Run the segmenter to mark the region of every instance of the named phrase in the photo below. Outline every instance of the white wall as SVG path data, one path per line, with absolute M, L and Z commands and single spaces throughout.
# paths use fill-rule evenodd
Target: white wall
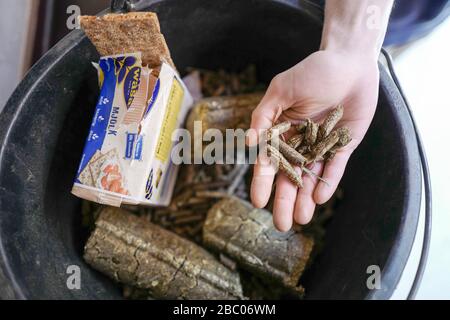
M 413 44 L 396 58 L 395 63 L 398 77 L 410 103 L 423 140 L 430 168 L 433 199 L 433 216 L 431 246 L 428 262 L 424 275 L 422 283 L 417 295 L 416 299 L 450 299 L 450 148 L 450 41 L 450 17 L 426 38 Z
M 3 110 L 4 105 L 18 83 L 19 83 L 29 66 L 32 50 L 32 46 L 34 35 L 34 26 L 36 9 L 39 1 L 35 0 L 10 0 L 6 1 L 2 0 L 0 3 L 0 11 L 2 14 L 0 21 L 0 110 Z

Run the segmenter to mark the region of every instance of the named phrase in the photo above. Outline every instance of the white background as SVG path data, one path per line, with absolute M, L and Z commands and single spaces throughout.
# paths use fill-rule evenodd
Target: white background
M 433 217 L 431 245 L 428 261 L 424 276 L 416 298 L 421 299 L 450 299 L 450 80 L 450 17 L 428 36 L 414 43 L 410 46 L 395 59 L 395 66 L 399 79 L 411 106 L 425 146 L 431 174 L 433 202 Z M 417 260 L 420 253 L 420 247 L 413 251 L 411 258 Z M 405 273 L 409 273 L 414 271 L 406 269 Z

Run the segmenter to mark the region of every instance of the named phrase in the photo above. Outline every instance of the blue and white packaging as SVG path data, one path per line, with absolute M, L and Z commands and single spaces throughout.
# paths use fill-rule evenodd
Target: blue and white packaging
M 73 194 L 81 198 L 118 207 L 123 203 L 161 206 L 168 205 L 171 199 L 178 168 L 171 161 L 170 156 L 173 145 L 172 132 L 181 126 L 193 102 L 192 98 L 176 71 L 163 61 L 159 69 L 150 69 L 142 65 L 140 52 L 120 55 L 102 57 L 97 67 L 101 89 L 100 94 L 72 190 Z

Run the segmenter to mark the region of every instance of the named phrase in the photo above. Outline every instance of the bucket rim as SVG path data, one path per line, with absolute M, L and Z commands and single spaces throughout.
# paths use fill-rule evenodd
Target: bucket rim
M 28 72 L 6 104 L 0 115 L 0 122 L 9 124 L 0 129 L 0 138 L 2 142 L 0 150 L 0 173 L 3 169 L 2 164 L 8 139 L 15 120 L 19 115 L 28 96 L 39 80 L 43 78 L 51 67 L 56 64 L 71 50 L 87 38 L 79 29 L 70 33 L 61 40 L 42 57 Z M 392 247 L 381 276 L 387 275 L 394 278 L 390 284 L 391 288 L 385 291 L 371 291 L 364 299 L 389 299 L 399 281 L 410 254 L 419 219 L 420 209 L 420 197 L 417 204 L 409 203 L 410 208 L 417 208 L 416 212 L 406 212 L 407 217 L 402 220 L 396 239 L 403 237 L 406 232 L 411 232 L 406 229 L 406 222 L 415 224 L 414 233 L 411 240 L 401 246 L 396 245 Z M 401 108 L 394 108 L 397 117 L 406 119 L 407 125 L 404 129 L 408 135 L 414 136 L 414 141 L 409 140 L 408 144 L 410 148 L 406 158 L 411 163 L 423 163 L 419 156 L 420 141 L 416 139 L 417 129 L 414 125 L 412 116 L 408 112 L 406 103 L 398 87 L 389 76 L 385 68 L 380 67 L 380 87 L 394 95 L 397 100 L 403 102 Z M 0 282 L 10 287 L 16 299 L 27 299 L 27 294 L 18 283 L 11 268 L 3 245 L 1 225 L 0 223 Z M 310 5 L 309 1 L 300 0 L 297 5 L 280 0 L 271 0 L 280 4 L 288 6 L 295 10 L 304 10 L 306 6 Z M 308 15 L 316 15 L 314 21 L 322 21 L 319 10 L 312 8 Z M 408 190 L 421 193 L 422 178 L 421 174 L 418 182 L 408 184 L 416 186 L 418 190 Z M 408 253 L 406 258 L 399 253 L 406 249 Z M 419 265 L 418 273 L 423 272 L 424 266 Z M 156 0 L 152 3 L 159 3 L 166 0 Z M 104 14 L 111 11 L 107 9 L 99 14 Z M 401 240 L 396 242 L 396 244 L 405 242 Z M 397 269 L 400 262 L 401 270 Z M 409 179 L 413 179 L 413 175 L 410 175 Z M 3 282 L 2 276 L 6 279 Z M 414 201 L 410 198 L 409 202 Z M 0 206 L 0 214 L 2 209 Z

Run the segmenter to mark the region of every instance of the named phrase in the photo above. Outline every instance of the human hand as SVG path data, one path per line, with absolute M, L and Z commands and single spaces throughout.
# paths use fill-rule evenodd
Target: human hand
M 272 81 L 261 102 L 252 114 L 251 128 L 257 131 L 269 129 L 277 121 L 290 121 L 296 124 L 308 118 L 319 123 L 331 109 L 341 103 L 344 107 L 344 114 L 337 127 L 347 126 L 351 130 L 352 141 L 346 146 L 338 151 L 333 159 L 325 163 L 317 162 L 310 169 L 327 181 L 328 185 L 309 175 L 304 175 L 304 188 L 297 188 L 282 172 L 277 176 L 273 216 L 275 226 L 282 232 L 290 229 L 294 221 L 299 224 L 306 224 L 311 220 L 316 204 L 322 204 L 330 199 L 343 175 L 349 157 L 362 140 L 374 115 L 378 97 L 378 89 L 379 73 L 375 56 L 336 50 L 322 50 L 314 53 L 290 69 L 277 75 Z M 260 208 L 265 207 L 270 197 L 276 169 L 270 164 L 266 154 L 261 152 L 255 165 L 251 189 L 251 198 L 254 206 Z M 257 144 L 257 134 L 249 134 L 249 145 Z

